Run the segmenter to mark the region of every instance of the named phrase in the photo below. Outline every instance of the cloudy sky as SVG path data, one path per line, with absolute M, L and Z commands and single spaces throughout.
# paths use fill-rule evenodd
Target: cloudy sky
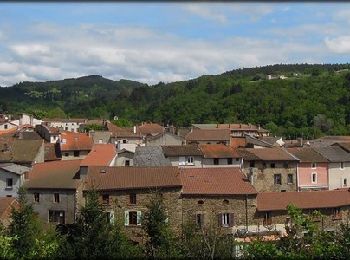
M 350 3 L 287 3 L 222 3 L 218 4 L 202 3 L 106 3 L 102 4 L 92 3 L 18 3 L 10 4 L 0 3 L 0 86 L 8 86 L 24 80 L 36 81 L 55 80 L 93 74 L 97 74 L 112 79 L 130 79 L 152 84 L 162 81 L 167 82 L 190 79 L 205 74 L 219 74 L 235 68 L 256 66 L 279 63 L 341 63 L 350 62 Z

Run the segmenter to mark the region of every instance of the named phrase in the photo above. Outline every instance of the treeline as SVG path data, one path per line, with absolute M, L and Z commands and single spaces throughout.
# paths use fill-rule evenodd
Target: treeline
M 294 64 L 288 65 L 278 64 L 269 66 L 232 70 L 221 75 L 209 76 L 202 76 L 193 80 L 175 82 L 166 84 L 162 82 L 152 86 L 132 81 L 111 81 L 98 76 L 90 76 L 77 79 L 41 83 L 29 82 L 23 82 L 9 88 L 0 88 L 0 109 L 12 112 L 29 112 L 41 117 L 64 117 L 111 118 L 117 116 L 135 123 L 143 121 L 151 121 L 178 126 L 188 126 L 194 123 L 213 123 L 236 122 L 258 124 L 267 128 L 275 135 L 291 138 L 302 137 L 306 139 L 312 139 L 324 135 L 345 135 L 350 134 L 350 64 Z M 266 80 L 267 75 L 283 76 L 287 79 Z
M 315 258 L 348 259 L 350 255 L 349 243 L 350 239 L 350 228 L 349 224 L 343 224 L 334 232 L 323 231 L 322 225 L 317 224 L 314 220 L 322 220 L 322 215 L 317 211 L 310 215 L 304 215 L 301 210 L 291 205 L 287 208 L 291 222 L 286 226 L 287 236 L 275 241 L 265 241 L 258 237 L 248 244 L 237 243 L 233 234 L 223 234 L 219 228 L 212 226 L 201 228 L 188 224 L 183 229 L 183 235 L 177 236 L 169 225 L 164 204 L 161 196 L 155 193 L 142 220 L 142 229 L 144 233 L 143 243 L 137 244 L 130 241 L 122 229 L 121 220 L 108 218 L 99 201 L 97 192 L 91 191 L 87 193 L 85 206 L 81 208 L 75 224 L 64 226 L 59 226 L 55 229 L 40 222 L 31 205 L 26 199 L 25 190 L 19 190 L 19 207 L 12 210 L 12 222 L 8 228 L 2 227 L 0 231 L 0 258 L 13 259 L 64 258 L 136 258 L 175 258 L 233 258 L 237 257 L 266 259 L 267 258 Z M 238 252 L 237 248 L 242 248 Z

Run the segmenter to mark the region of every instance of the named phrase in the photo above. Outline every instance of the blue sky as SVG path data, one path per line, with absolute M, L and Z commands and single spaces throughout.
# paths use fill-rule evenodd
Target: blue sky
M 86 3 L 0 3 L 0 86 L 7 86 L 26 80 L 53 80 L 92 74 L 98 74 L 116 80 L 122 78 L 136 80 L 152 84 L 161 81 L 169 82 L 194 78 L 204 74 L 219 74 L 235 68 L 258 66 L 279 63 L 340 63 L 349 62 L 350 54 L 350 3 L 216 3 L 102 3 Z

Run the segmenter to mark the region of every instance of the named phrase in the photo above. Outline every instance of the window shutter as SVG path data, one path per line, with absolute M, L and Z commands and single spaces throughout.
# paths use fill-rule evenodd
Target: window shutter
M 129 211 L 125 211 L 125 226 L 128 226 L 129 224 Z
M 137 211 L 137 225 L 141 225 L 141 211 Z
M 222 214 L 218 214 L 218 226 L 221 227 L 222 227 Z
M 232 227 L 234 226 L 234 215 L 235 214 L 231 213 L 229 215 L 229 226 Z
M 201 213 L 200 222 L 202 228 L 204 225 L 204 216 L 206 215 L 202 214 Z
M 181 156 L 179 158 L 179 165 L 186 165 L 186 158 Z
M 114 221 L 114 211 L 111 211 L 110 214 L 110 223 L 112 223 L 113 225 Z

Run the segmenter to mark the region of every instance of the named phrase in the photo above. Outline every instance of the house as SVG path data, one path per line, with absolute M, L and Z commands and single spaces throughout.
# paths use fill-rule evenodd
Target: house
M 111 138 L 111 143 L 117 144 L 116 145 L 118 150 L 126 149 L 126 150 L 130 151 L 135 152 L 136 147 L 144 145 L 144 139 L 140 133 L 136 133 L 136 127 L 131 128 L 125 127 L 118 127 L 111 123 L 107 123 L 107 125 L 108 131 L 112 133 Z
M 329 189 L 331 190 L 340 188 L 344 188 L 349 186 L 350 176 L 350 153 L 347 153 L 345 150 L 338 146 L 331 146 L 327 147 L 318 147 L 313 149 L 328 160 L 328 179 Z
M 12 208 L 18 208 L 19 205 L 16 199 L 12 197 L 0 197 L 0 225 L 1 223 L 4 227 L 8 227 L 10 225 L 11 221 L 11 216 Z
M 0 132 L 3 131 L 14 129 L 17 129 L 17 125 L 16 125 L 12 123 L 7 119 L 4 119 L 0 118 Z
M 0 163 L 14 163 L 30 167 L 32 165 L 36 163 L 44 162 L 44 144 L 43 140 L 23 140 L 11 138 L 0 139 Z
M 336 143 L 350 143 L 350 136 L 325 136 L 318 139 L 312 140 L 309 141 L 309 145 L 312 147 L 327 147 L 332 145 Z
M 44 143 L 44 161 L 51 161 L 60 160 L 62 159 L 62 155 L 60 147 L 60 143 Z
M 138 146 L 140 147 L 136 147 L 135 153 L 133 159 L 133 165 L 139 167 L 148 167 L 167 166 L 171 166 L 172 164 L 168 158 L 166 158 L 161 147 L 155 146 Z
M 16 116 L 18 118 L 13 118 L 11 119 L 11 123 L 17 126 L 30 125 L 28 126 L 34 127 L 42 123 L 42 120 L 37 119 L 32 115 L 27 114 L 23 113 Z
M 17 197 L 17 193 L 20 186 L 24 183 L 25 179 L 25 175 L 30 171 L 30 168 L 26 166 L 19 165 L 14 163 L 1 163 L 0 166 L 0 197 Z
M 199 145 L 199 149 L 200 149 L 203 155 L 202 162 L 202 167 L 241 167 L 241 166 L 243 162 L 242 157 L 238 154 L 237 150 L 231 147 L 221 144 L 208 144 L 210 145 L 204 144 L 206 145 Z
M 86 123 L 87 121 L 87 119 L 63 119 L 58 118 L 54 119 L 43 119 L 43 124 L 49 127 L 53 127 L 58 128 L 62 131 L 77 132 L 78 132 L 80 125 Z
M 258 126 L 250 124 L 240 124 L 242 123 L 236 124 L 231 123 L 227 124 L 192 124 L 192 128 L 195 129 L 205 129 L 209 130 L 210 129 L 229 129 L 232 137 L 244 137 L 245 135 L 258 136 L 269 136 L 269 132 L 258 125 Z
M 100 194 L 100 198 L 105 210 L 111 221 L 114 219 L 119 219 L 123 220 L 125 233 L 134 241 L 144 243 L 143 242 L 142 218 L 147 210 L 147 206 L 156 193 L 161 194 L 165 205 L 169 224 L 172 229 L 177 232 L 181 229 L 182 217 L 181 203 L 179 201 L 182 184 L 178 176 L 178 167 L 89 167 L 88 174 L 84 177 L 84 193 L 91 189 L 97 190 Z M 84 195 L 81 203 L 84 203 Z
M 184 138 L 169 132 L 165 132 L 155 135 L 150 135 L 146 136 L 145 141 L 145 145 L 148 146 L 153 146 L 172 145 L 183 145 L 184 143 Z
M 107 131 L 90 131 L 89 133 L 93 140 L 94 144 L 107 144 L 111 143 L 111 139 L 112 133 Z
M 135 153 L 131 151 L 125 150 L 127 149 L 123 149 L 119 151 L 118 150 L 118 155 L 115 162 L 115 166 L 133 166 L 134 164 L 134 155 Z M 139 160 L 138 165 L 139 166 L 143 165 L 142 164 Z M 138 151 L 138 156 L 140 156 L 139 152 Z M 137 146 L 136 150 L 136 152 L 138 148 Z
M 79 183 L 79 173 L 81 160 L 64 160 L 60 161 L 56 161 L 40 163 L 35 165 L 28 175 L 28 178 L 23 185 L 27 190 L 27 199 L 33 205 L 33 209 L 44 222 L 55 224 L 69 224 L 74 223 L 77 209 L 76 194 Z
M 144 137 L 151 136 L 155 136 L 157 135 L 165 132 L 165 128 L 162 126 L 156 123 L 146 123 L 142 122 L 141 125 L 136 126 L 136 133 L 139 134 Z
M 177 145 L 173 146 L 162 146 L 162 148 L 165 158 L 166 158 L 170 161 L 172 166 L 185 167 L 202 167 L 202 160 L 203 154 L 201 150 L 199 149 L 198 145 L 184 145 L 180 146 Z
M 313 148 L 307 147 L 300 147 L 296 148 L 288 148 L 287 151 L 292 154 L 300 160 L 297 167 L 297 182 L 299 191 L 310 190 L 317 190 L 328 189 L 328 160 L 320 154 L 316 152 Z
M 306 214 L 311 214 L 315 211 L 319 211 L 323 216 L 314 216 L 314 222 L 319 224 L 325 230 L 332 230 L 341 223 L 347 223 L 350 210 L 350 193 L 348 189 L 344 190 L 330 191 L 297 192 L 285 192 L 282 197 L 280 192 L 271 192 L 259 193 L 257 196 L 257 218 L 261 221 L 264 226 L 270 226 L 272 230 L 277 225 L 283 226 L 290 223 L 290 220 L 287 211 L 287 206 L 291 204 L 301 209 Z
M 289 153 L 284 148 L 261 148 L 257 149 L 251 148 L 239 148 L 238 153 L 243 157 L 243 170 L 250 180 L 258 192 L 279 191 L 297 191 L 297 164 L 299 161 L 296 157 Z
M 88 134 L 84 133 L 62 132 L 60 135 L 60 143 L 62 155 L 62 159 L 64 160 L 81 159 L 85 158 L 90 151 L 91 151 L 93 145 L 93 141 L 92 139 Z
M 232 233 L 233 227 L 247 226 L 253 224 L 253 220 L 256 208 L 255 198 L 257 193 L 255 189 L 249 182 L 239 168 L 189 168 L 180 170 L 180 177 L 183 186 L 181 194 L 182 202 L 182 211 L 184 223 L 189 223 L 196 224 L 201 227 L 218 226 L 228 233 Z
M 185 136 L 186 145 L 187 144 L 222 144 L 229 145 L 230 143 L 230 137 L 231 139 L 230 130 L 228 129 L 195 129 L 195 128 Z
M 53 144 L 59 142 L 60 142 L 60 129 L 56 127 L 50 127 L 46 125 L 40 124 L 42 125 L 37 125 L 35 126 L 35 130 L 46 142 L 53 143 Z
M 81 167 L 100 166 L 114 166 L 117 156 L 117 151 L 115 145 L 111 144 L 94 144 L 91 150 L 88 154 L 81 162 Z

